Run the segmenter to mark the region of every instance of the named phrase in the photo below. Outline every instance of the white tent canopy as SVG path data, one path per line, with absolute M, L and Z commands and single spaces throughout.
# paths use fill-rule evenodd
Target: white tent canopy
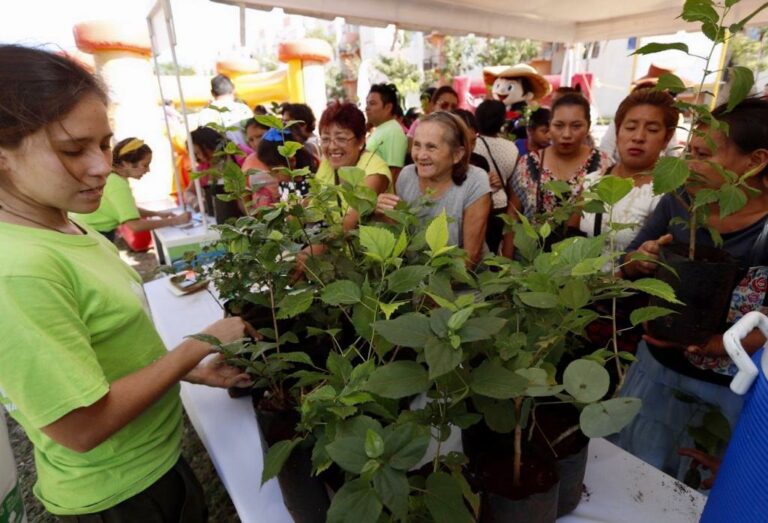
M 672 33 L 681 30 L 698 30 L 698 27 L 677 18 L 682 9 L 682 0 L 438 0 L 211 0 L 235 6 L 268 10 L 279 6 L 288 13 L 328 19 L 343 17 L 350 23 L 375 26 L 394 24 L 400 28 L 425 32 L 436 31 L 448 34 L 469 34 L 515 37 L 568 43 L 612 39 L 631 36 L 646 36 Z M 762 4 L 764 0 L 743 0 L 732 9 L 731 21 L 742 19 Z M 750 24 L 768 24 L 768 11 L 763 11 Z

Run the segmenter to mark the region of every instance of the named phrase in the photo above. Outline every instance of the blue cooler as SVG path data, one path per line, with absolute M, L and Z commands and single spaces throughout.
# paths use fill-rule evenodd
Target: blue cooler
M 730 386 L 737 394 L 746 394 L 745 404 L 734 431 L 700 521 L 704 523 L 750 523 L 768 521 L 768 497 L 765 493 L 766 480 L 768 476 L 768 352 L 763 348 L 750 358 L 739 341 L 755 328 L 759 328 L 768 338 L 768 318 L 759 312 L 749 312 L 724 334 L 724 345 L 729 355 L 739 369 Z

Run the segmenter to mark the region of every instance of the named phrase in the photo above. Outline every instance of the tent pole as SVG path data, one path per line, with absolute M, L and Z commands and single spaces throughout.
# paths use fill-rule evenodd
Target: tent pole
M 170 43 L 170 47 L 173 65 L 179 93 L 179 97 L 185 129 L 187 134 L 187 145 L 193 172 L 197 170 L 197 163 L 194 154 L 194 143 L 193 145 L 187 114 L 187 109 L 181 83 L 177 58 L 175 50 L 176 41 L 173 17 L 169 0 L 159 0 L 161 1 Z M 194 180 L 195 191 L 201 215 L 202 223 L 204 230 L 208 229 L 207 216 L 207 212 L 199 178 Z

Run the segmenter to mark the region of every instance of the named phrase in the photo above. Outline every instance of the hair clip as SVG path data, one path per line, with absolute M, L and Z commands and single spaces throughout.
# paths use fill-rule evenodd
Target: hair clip
M 262 137 L 262 139 L 271 142 L 277 142 L 282 143 L 286 140 L 291 139 L 291 135 L 290 131 L 280 131 L 275 128 L 270 128 Z

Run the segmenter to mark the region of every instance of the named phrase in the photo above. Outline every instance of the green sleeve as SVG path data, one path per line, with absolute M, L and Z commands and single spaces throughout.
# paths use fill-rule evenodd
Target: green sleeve
M 112 210 L 113 218 L 120 224 L 140 218 L 140 214 L 129 184 L 127 180 L 119 179 L 118 183 L 108 184 L 104 198 L 108 199 L 109 204 Z
M 56 282 L 47 279 L 24 276 L 9 276 L 0 279 L 0 307 L 4 316 L 4 330 L 0 348 L 0 399 L 12 410 L 17 409 L 34 426 L 39 428 L 50 424 L 75 409 L 93 404 L 108 392 L 109 386 L 90 343 L 88 331 L 79 314 L 79 307 L 73 291 Z

